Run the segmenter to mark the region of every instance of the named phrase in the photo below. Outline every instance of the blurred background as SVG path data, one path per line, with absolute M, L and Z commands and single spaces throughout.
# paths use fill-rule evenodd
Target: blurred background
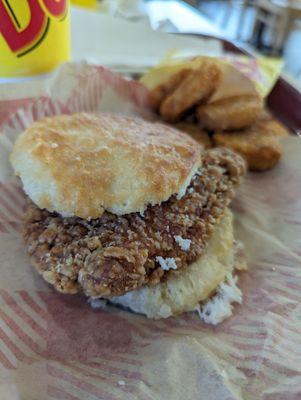
M 256 55 L 261 54 L 271 57 L 281 58 L 283 62 L 283 72 L 286 78 L 296 87 L 301 88 L 301 0 L 168 0 L 161 1 L 156 0 L 72 0 L 73 5 L 90 9 L 96 12 L 135 22 L 149 24 L 153 30 L 175 33 L 188 33 L 218 37 L 229 40 L 250 53 Z M 120 39 L 122 42 L 122 35 L 120 31 Z

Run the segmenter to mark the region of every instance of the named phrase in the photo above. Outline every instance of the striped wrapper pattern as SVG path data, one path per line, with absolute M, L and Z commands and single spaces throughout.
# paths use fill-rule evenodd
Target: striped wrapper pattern
M 148 115 L 145 89 L 138 83 L 124 79 L 103 68 L 82 63 L 66 65 L 35 94 L 20 97 L 20 85 L 14 83 L 9 91 L 0 93 L 0 117 L 2 121 L 0 137 L 0 389 L 0 400 L 98 400 L 136 399 L 143 400 L 184 399 L 228 400 L 232 399 L 257 400 L 301 399 L 301 143 L 296 137 L 284 141 L 284 158 L 274 170 L 263 174 L 249 174 L 237 194 L 232 206 L 234 211 L 236 234 L 244 243 L 249 260 L 249 271 L 240 275 L 239 285 L 244 294 L 244 304 L 235 307 L 233 317 L 216 327 L 203 324 L 196 314 L 190 313 L 177 318 L 155 321 L 109 306 L 103 309 L 93 310 L 82 296 L 62 296 L 50 289 L 30 266 L 20 235 L 24 198 L 20 184 L 13 176 L 8 159 L 14 141 L 18 134 L 35 120 L 55 114 L 102 110 L 129 114 Z

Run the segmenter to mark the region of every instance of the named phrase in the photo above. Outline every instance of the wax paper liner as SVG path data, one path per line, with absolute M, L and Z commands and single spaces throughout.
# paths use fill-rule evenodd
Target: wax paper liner
M 101 67 L 71 64 L 64 67 L 45 87 L 45 96 L 27 102 L 3 123 L 0 136 L 0 267 L 1 271 L 0 296 L 0 400 L 51 400 L 96 400 L 139 399 L 143 400 L 190 399 L 227 400 L 234 399 L 259 400 L 301 399 L 301 267 L 301 181 L 300 140 L 292 138 L 284 142 L 284 158 L 273 171 L 261 174 L 249 174 L 238 192 L 233 205 L 236 223 L 236 234 L 245 244 L 249 260 L 249 271 L 240 275 L 239 285 L 244 294 L 244 304 L 235 307 L 233 316 L 217 327 L 203 324 L 195 313 L 189 313 L 177 318 L 155 321 L 109 306 L 103 309 L 93 310 L 83 296 L 70 296 L 57 293 L 45 283 L 30 266 L 20 234 L 24 195 L 9 166 L 8 155 L 15 137 L 34 120 L 46 115 L 83 110 L 104 110 L 120 111 L 128 114 L 145 112 L 146 98 L 144 88 L 136 83 L 124 80 Z M 4 109 L 6 93 L 1 92 L 0 104 Z M 12 85 L 16 100 L 20 91 L 16 85 Z

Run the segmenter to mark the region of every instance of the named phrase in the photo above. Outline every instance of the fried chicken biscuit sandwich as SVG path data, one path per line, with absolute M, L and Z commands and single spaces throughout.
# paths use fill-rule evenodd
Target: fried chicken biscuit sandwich
M 63 293 L 84 293 L 92 299 L 105 299 L 152 318 L 164 318 L 187 311 L 199 310 L 209 322 L 218 323 L 216 308 L 230 314 L 231 306 L 225 302 L 240 301 L 240 293 L 232 277 L 236 265 L 231 213 L 228 206 L 244 172 L 244 164 L 240 157 L 229 150 L 219 148 L 205 151 L 192 138 L 166 125 L 147 122 L 141 119 L 108 114 L 95 115 L 80 113 L 70 116 L 64 115 L 47 118 L 35 123 L 18 137 L 11 155 L 11 162 L 28 198 L 28 203 L 24 221 L 24 239 L 32 264 L 47 282 Z

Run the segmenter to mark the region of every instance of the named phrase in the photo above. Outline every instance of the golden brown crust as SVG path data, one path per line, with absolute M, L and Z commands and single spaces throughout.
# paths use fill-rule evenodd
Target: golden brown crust
M 171 94 L 165 98 L 160 107 L 160 113 L 164 120 L 171 122 L 179 120 L 184 113 L 191 108 L 196 105 L 207 100 L 216 88 L 220 77 L 220 70 L 215 64 L 208 62 L 204 62 L 200 68 L 193 70 L 188 74 Z
M 188 75 L 191 70 L 192 69 L 184 69 L 179 71 L 174 74 L 166 81 L 157 86 L 151 91 L 149 95 L 149 99 L 151 107 L 155 110 L 158 110 L 163 100 L 171 93 L 172 93 L 181 82 Z
M 141 119 L 107 114 L 96 115 L 81 113 L 70 116 L 63 115 L 45 119 L 35 123 L 17 138 L 11 158 L 12 164 L 17 174 L 21 177 L 25 191 L 38 206 L 65 215 L 74 215 L 84 218 L 97 218 L 106 210 L 119 214 L 134 212 L 142 212 L 150 204 L 157 204 L 184 190 L 200 163 L 200 149 L 198 144 L 184 134 L 168 126 L 156 123 L 149 123 Z
M 230 148 L 243 156 L 246 160 L 250 170 L 259 171 L 263 171 L 274 167 L 281 157 L 282 151 L 279 139 L 288 135 L 287 130 L 274 119 L 266 116 L 257 120 L 251 128 L 242 131 L 228 132 L 221 132 L 213 134 L 213 139 L 216 145 Z
M 174 125 L 175 128 L 180 130 L 186 133 L 199 143 L 206 149 L 211 148 L 213 144 L 208 133 L 202 129 L 197 125 L 194 123 L 184 121 L 186 122 L 180 122 Z
M 238 130 L 248 127 L 256 120 L 260 113 L 262 108 L 262 101 L 260 97 L 252 96 L 239 96 L 217 101 L 213 103 L 199 106 L 196 113 L 198 120 L 202 127 L 211 130 Z

